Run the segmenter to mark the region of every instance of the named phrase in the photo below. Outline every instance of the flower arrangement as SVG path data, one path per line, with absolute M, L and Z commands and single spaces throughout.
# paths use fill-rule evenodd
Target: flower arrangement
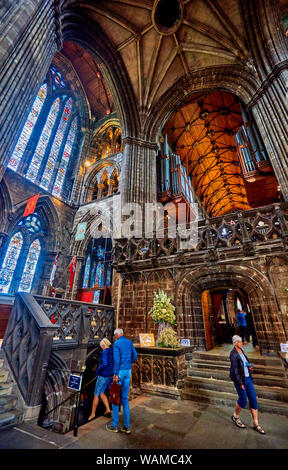
M 178 338 L 176 333 L 173 328 L 169 327 L 162 330 L 160 333 L 158 341 L 158 347 L 169 348 L 176 348 L 180 347 L 180 341 Z
M 149 312 L 151 316 L 155 323 L 159 323 L 163 322 L 168 323 L 172 325 L 176 325 L 176 318 L 174 313 L 175 307 L 171 304 L 172 297 L 168 296 L 163 290 L 159 289 L 158 293 L 154 292 L 154 302 L 152 307 Z

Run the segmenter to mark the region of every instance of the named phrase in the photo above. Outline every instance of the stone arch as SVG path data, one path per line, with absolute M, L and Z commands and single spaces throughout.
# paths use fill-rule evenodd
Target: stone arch
M 177 284 L 176 293 L 177 316 L 183 319 L 184 327 L 183 331 L 179 331 L 180 335 L 191 339 L 193 347 L 201 349 L 206 349 L 204 325 L 201 303 L 201 295 L 203 291 L 218 287 L 241 287 L 248 294 L 258 340 L 260 351 L 262 354 L 280 351 L 280 343 L 285 341 L 285 336 L 284 331 L 276 301 L 274 289 L 266 276 L 256 269 L 249 266 L 237 266 L 236 265 L 221 265 L 204 267 L 194 270 L 186 270 Z
M 9 189 L 5 181 L 5 177 L 4 177 L 1 182 L 0 189 L 0 232 L 5 232 L 7 229 L 7 223 L 9 219 L 8 218 L 12 210 L 12 203 L 10 194 Z
M 45 427 L 56 426 L 59 422 L 61 407 L 57 408 L 64 399 L 63 390 L 65 390 L 67 386 L 69 377 L 68 366 L 61 356 L 55 352 L 52 352 L 49 359 L 48 370 L 44 386 L 42 401 L 42 405 L 39 417 L 39 424 Z M 47 415 L 51 410 L 51 413 Z
M 232 65 L 230 66 L 221 66 L 209 67 L 192 72 L 178 80 L 160 99 L 150 110 L 148 119 L 145 124 L 145 129 L 144 133 L 151 142 L 155 141 L 157 134 L 172 113 L 191 97 L 199 92 L 222 89 L 232 93 L 239 97 L 246 105 L 250 101 L 256 92 L 260 85 L 252 71 L 244 70 L 240 65 Z

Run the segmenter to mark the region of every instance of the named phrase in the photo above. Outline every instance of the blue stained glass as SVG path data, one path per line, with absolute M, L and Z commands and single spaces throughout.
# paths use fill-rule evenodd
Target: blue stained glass
M 95 285 L 100 286 L 98 287 L 103 287 L 104 285 L 104 264 L 99 262 L 97 266 L 96 272 Z
M 96 304 L 98 304 L 100 299 L 100 290 L 96 290 L 94 293 L 93 299 L 93 303 Z
M 69 98 L 65 105 L 61 118 L 50 152 L 42 178 L 40 186 L 47 190 L 49 186 L 54 170 L 58 157 L 63 140 L 68 123 L 72 108 L 72 100 L 73 99 Z
M 96 263 L 94 260 L 93 265 L 91 272 L 90 287 L 93 287 L 95 283 L 96 271 Z
M 111 276 L 112 272 L 111 269 L 111 265 L 109 264 L 107 268 L 106 279 L 106 286 L 110 286 L 111 284 Z
M 66 143 L 64 149 L 62 157 L 56 179 L 54 185 L 52 193 L 54 195 L 60 195 L 65 177 L 70 157 L 77 132 L 77 120 L 75 117 L 69 131 Z
M 32 242 L 29 250 L 25 265 L 21 279 L 18 291 L 23 292 L 30 292 L 32 285 L 37 264 L 41 250 L 41 246 L 38 239 Z
M 34 233 L 41 230 L 41 222 L 35 213 L 34 215 L 30 215 L 25 218 L 24 221 L 22 220 L 17 224 L 19 225 L 25 225 L 29 232 Z
M 89 255 L 86 261 L 84 273 L 83 284 L 83 288 L 87 288 L 88 286 L 89 277 L 90 271 L 91 260 L 90 255 Z
M 0 272 L 0 293 L 8 293 L 12 280 L 13 276 L 22 247 L 23 243 L 23 239 L 22 235 L 19 231 L 18 233 L 14 234 L 10 241 Z
M 46 149 L 48 144 L 51 136 L 52 132 L 59 110 L 60 103 L 60 99 L 57 98 L 52 105 L 49 113 L 43 130 L 37 146 L 33 157 L 30 163 L 26 176 L 26 178 L 35 183 Z
M 17 171 L 20 162 L 22 158 L 31 135 L 38 118 L 42 109 L 45 100 L 47 95 L 47 85 L 43 84 L 40 89 L 34 102 L 31 110 L 29 114 L 20 136 L 18 140 L 12 155 L 8 164 L 8 168 Z
M 51 66 L 50 69 L 53 79 L 54 83 L 58 86 L 64 88 L 66 87 L 66 84 L 61 74 L 57 69 L 55 66 Z

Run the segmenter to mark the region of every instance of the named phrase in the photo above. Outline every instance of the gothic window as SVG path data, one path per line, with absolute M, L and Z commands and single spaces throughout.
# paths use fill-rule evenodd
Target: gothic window
M 67 198 L 71 190 L 72 181 L 68 174 L 72 172 L 75 161 L 72 157 L 77 151 L 77 145 L 80 126 L 75 98 L 68 84 L 55 66 L 51 66 L 45 81 L 38 93 L 10 160 L 8 167 L 24 176 L 29 180 L 55 196 Z
M 40 243 L 38 238 L 31 243 L 28 254 L 23 272 L 20 283 L 18 291 L 23 292 L 30 292 L 32 285 L 37 264 L 40 253 L 41 247 Z
M 98 239 L 91 240 L 88 250 L 88 253 L 83 274 L 82 287 L 84 289 L 91 289 L 88 291 L 93 293 L 90 301 L 94 303 L 99 303 L 99 298 L 103 303 L 103 291 L 112 285 L 112 273 L 111 258 L 112 242 L 110 238 L 102 238 Z
M 41 245 L 39 237 L 43 237 L 43 231 L 42 222 L 36 213 L 19 221 L 14 234 L 10 237 L 3 260 L 0 259 L 0 293 L 9 294 L 17 291 L 22 292 L 30 292 L 33 284 L 41 250 Z
M 18 232 L 13 235 L 9 243 L 3 263 L 0 272 L 0 292 L 8 294 L 12 280 L 17 263 L 22 248 L 23 242 L 23 238 L 22 233 Z
M 91 259 L 90 255 L 88 255 L 85 266 L 83 281 L 83 288 L 87 288 L 88 286 L 88 284 L 90 272 Z
M 8 167 L 16 172 L 20 162 L 22 158 L 26 148 L 28 142 L 30 138 L 41 111 L 47 95 L 47 85 L 46 83 L 41 86 L 37 96 L 32 106 L 32 108 L 14 150 L 9 162 Z

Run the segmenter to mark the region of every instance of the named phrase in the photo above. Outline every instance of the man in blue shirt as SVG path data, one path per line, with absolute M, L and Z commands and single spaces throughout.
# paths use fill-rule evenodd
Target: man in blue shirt
M 239 308 L 236 315 L 241 337 L 249 342 L 249 338 L 247 329 L 246 316 L 246 312 L 242 311 Z
M 116 340 L 113 346 L 114 373 L 113 380 L 115 383 L 119 382 L 121 386 L 121 402 L 123 407 L 124 425 L 121 429 L 122 432 L 129 434 L 131 433 L 130 424 L 130 414 L 128 396 L 130 384 L 132 364 L 137 360 L 137 353 L 131 340 L 127 339 L 124 335 L 123 330 L 117 328 L 114 333 Z M 118 432 L 119 410 L 119 406 L 112 404 L 113 415 L 111 423 L 106 426 L 106 429 L 113 432 Z

